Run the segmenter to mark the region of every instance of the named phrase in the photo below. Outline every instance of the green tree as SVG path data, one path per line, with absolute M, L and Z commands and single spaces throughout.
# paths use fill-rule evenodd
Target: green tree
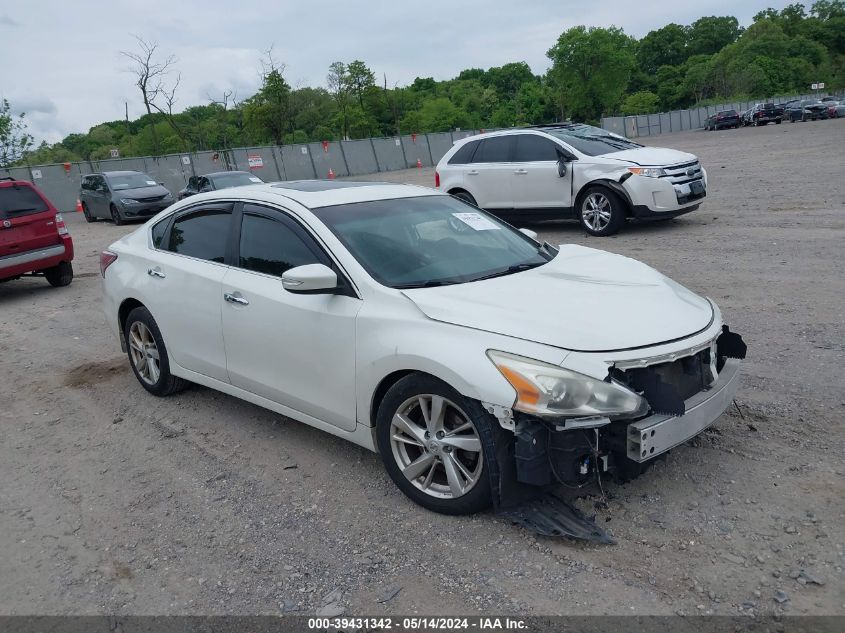
M 657 95 L 649 91 L 641 91 L 627 96 L 621 107 L 623 114 L 630 115 L 654 113 L 658 111 L 660 99 Z
M 634 41 L 617 27 L 603 28 L 578 26 L 565 31 L 547 54 L 553 63 L 548 75 L 557 91 L 562 115 L 569 113 L 583 120 L 596 120 L 604 113 L 614 110 L 619 104 L 627 86 L 635 63 L 634 50 Z
M 687 29 L 680 25 L 671 23 L 659 29 L 651 31 L 639 41 L 637 48 L 637 62 L 643 72 L 648 73 L 654 73 L 662 66 L 677 66 L 683 63 L 687 57 Z
M 687 48 L 689 55 L 711 55 L 717 53 L 724 47 L 736 41 L 742 31 L 736 18 L 732 16 L 709 16 L 698 19 L 688 28 L 688 43 Z
M 33 138 L 27 131 L 27 126 L 24 112 L 15 116 L 8 101 L 4 98 L 0 103 L 0 167 L 7 167 L 24 157 L 33 144 Z

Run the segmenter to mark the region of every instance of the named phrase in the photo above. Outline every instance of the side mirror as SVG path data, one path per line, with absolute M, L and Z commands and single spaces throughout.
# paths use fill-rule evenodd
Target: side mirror
M 567 162 L 562 156 L 557 162 L 558 174 L 561 178 L 566 176 L 568 172 L 568 167 Z
M 336 289 L 338 282 L 336 273 L 323 264 L 309 264 L 289 269 L 282 276 L 282 285 L 287 291 L 297 294 L 321 294 L 330 293 Z
M 530 238 L 535 241 L 538 241 L 538 236 L 537 232 L 534 231 L 526 228 L 520 228 L 519 231 Z

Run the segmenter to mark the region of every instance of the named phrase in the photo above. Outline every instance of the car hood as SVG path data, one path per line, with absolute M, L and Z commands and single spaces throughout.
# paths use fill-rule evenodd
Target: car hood
M 694 161 L 698 158 L 692 154 L 668 148 L 649 147 L 640 148 L 615 152 L 603 155 L 603 158 L 614 159 L 642 166 L 666 166 Z
M 545 265 L 522 272 L 481 281 L 440 287 L 401 290 L 426 316 L 434 320 L 510 336 L 573 351 L 599 352 L 645 347 L 687 337 L 707 328 L 715 315 L 711 303 L 639 261 L 598 250 L 575 245 L 562 245 L 556 257 Z
M 164 196 L 171 192 L 163 186 L 158 185 L 154 186 L 135 188 L 115 190 L 114 193 L 115 197 L 120 198 L 145 199 L 148 198 Z

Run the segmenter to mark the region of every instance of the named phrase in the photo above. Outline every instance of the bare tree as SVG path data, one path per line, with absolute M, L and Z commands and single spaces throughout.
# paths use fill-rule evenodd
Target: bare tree
M 227 128 L 228 122 L 227 113 L 230 108 L 237 110 L 240 104 L 237 99 L 237 92 L 231 89 L 224 91 L 219 99 L 215 99 L 210 93 L 205 93 L 210 104 L 219 107 L 218 123 L 220 127 L 220 131 L 222 139 L 222 149 L 229 149 L 227 134 Z
M 178 59 L 172 54 L 162 60 L 157 56 L 158 46 L 156 42 L 146 40 L 138 36 L 133 36 L 138 44 L 139 52 L 121 51 L 121 55 L 129 59 L 132 63 L 127 70 L 136 76 L 136 85 L 141 93 L 143 102 L 148 115 L 152 114 L 153 108 L 161 113 L 161 109 L 156 106 L 156 99 L 163 95 L 168 95 L 171 108 L 175 98 L 176 85 L 169 94 L 164 87 L 164 80 Z M 151 128 L 156 155 L 160 153 L 158 137 L 153 123 Z

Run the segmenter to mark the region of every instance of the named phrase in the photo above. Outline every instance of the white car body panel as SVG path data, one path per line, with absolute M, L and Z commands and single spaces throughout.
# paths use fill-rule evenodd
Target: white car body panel
M 437 376 L 467 397 L 505 408 L 513 406 L 515 391 L 484 353 L 491 348 L 565 367 L 603 380 L 611 364 L 675 353 L 710 342 L 721 332 L 721 316 L 715 306 L 638 261 L 579 246 L 563 246 L 555 259 L 541 267 L 499 278 L 437 288 L 398 291 L 375 282 L 329 230 L 306 208 L 370 200 L 445 194 L 419 187 L 375 184 L 315 193 L 259 185 L 197 195 L 176 204 L 109 247 L 119 258 L 107 269 L 104 281 L 104 307 L 109 325 L 122 341 L 117 312 L 127 298 L 146 304 L 162 330 L 173 375 L 230 394 L 375 450 L 372 433 L 374 392 L 384 379 L 397 372 L 421 371 Z M 166 216 L 208 200 L 241 200 L 279 208 L 298 219 L 332 255 L 354 286 L 357 298 L 332 295 L 293 295 L 282 288 L 281 279 L 153 249 L 150 228 Z M 243 308 L 225 303 L 222 293 L 237 291 L 251 303 Z M 166 278 L 151 277 L 146 271 L 159 266 Z M 189 271 L 204 281 L 199 285 L 187 279 Z M 627 326 L 618 327 L 623 313 Z
M 663 341 L 686 338 L 708 327 L 714 317 L 710 303 L 642 263 L 632 259 L 577 245 L 562 245 L 557 256 L 547 264 L 524 272 L 466 284 L 402 291 L 430 318 L 488 332 L 493 332 L 569 350 L 595 352 L 652 346 Z M 618 327 L 623 314 L 626 327 Z M 525 310 L 533 302 L 538 309 Z
M 327 294 L 313 295 L 294 294 L 284 290 L 280 279 L 269 275 L 228 267 L 222 282 L 222 293 L 236 293 L 250 304 L 222 303 L 222 327 L 229 380 L 233 385 L 314 417 L 320 418 L 345 430 L 355 430 L 355 318 L 362 302 L 358 299 Z

